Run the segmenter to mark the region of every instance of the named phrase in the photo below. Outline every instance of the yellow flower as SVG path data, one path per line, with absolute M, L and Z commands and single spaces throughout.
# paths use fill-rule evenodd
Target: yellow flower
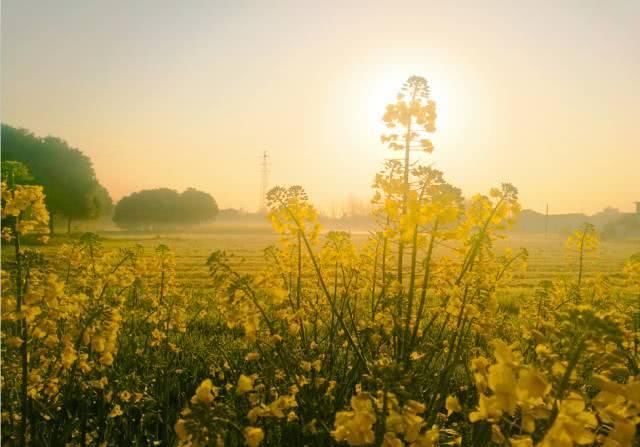
M 192 403 L 196 403 L 198 402 L 206 404 L 210 404 L 215 398 L 217 396 L 218 388 L 214 386 L 210 379 L 205 379 L 196 390 L 195 394 L 191 400 Z
M 236 391 L 239 394 L 244 394 L 252 390 L 254 385 L 254 380 L 251 376 L 247 376 L 243 374 L 241 374 L 238 380 Z
M 46 332 L 40 328 L 38 327 L 34 327 L 32 333 L 32 337 L 37 338 L 42 338 L 46 336 Z
M 111 418 L 113 418 L 121 416 L 123 413 L 123 412 L 119 404 L 116 404 L 111 411 L 108 416 Z
M 249 426 L 244 429 L 244 434 L 245 442 L 248 447 L 258 447 L 261 443 L 264 438 L 264 433 L 262 428 Z
M 595 439 L 595 435 L 593 431 L 597 426 L 597 420 L 594 414 L 585 410 L 585 404 L 583 398 L 576 393 L 571 393 L 566 400 L 560 402 L 558 415 L 553 425 L 548 431 L 540 444 L 540 447 L 573 447 L 574 443 L 580 445 L 593 443 Z
M 8 337 L 6 340 L 6 344 L 11 347 L 16 348 L 20 347 L 21 346 L 23 342 L 21 338 L 17 337 L 13 336 L 15 337 Z
M 406 409 L 411 412 L 417 414 L 421 414 L 425 412 L 427 407 L 423 404 L 414 400 L 408 400 L 405 405 Z
M 287 329 L 290 336 L 295 337 L 298 333 L 300 330 L 300 325 L 295 322 L 291 322 L 288 327 Z
M 495 396 L 488 397 L 481 393 L 478 408 L 473 412 L 469 413 L 469 420 L 473 423 L 482 420 L 486 420 L 495 421 L 502 415 L 502 411 L 498 404 L 497 404 Z
M 439 430 L 436 426 L 418 437 L 415 442 L 411 444 L 411 447 L 435 447 L 438 445 L 439 435 Z
M 538 344 L 535 349 L 535 351 L 537 355 L 542 357 L 551 355 L 552 353 L 551 349 L 546 345 L 542 344 Z
M 335 429 L 331 433 L 335 440 L 339 442 L 345 441 L 350 445 L 355 446 L 371 444 L 375 441 L 375 434 L 373 430 L 373 426 L 376 421 L 376 417 L 370 396 L 363 393 L 352 397 L 351 402 L 352 411 L 341 411 L 336 414 L 335 425 Z
M 512 438 L 510 439 L 510 443 L 511 447 L 533 447 L 533 442 L 531 438 L 527 436 L 526 437 Z
M 154 340 L 154 344 L 156 345 L 165 338 L 166 338 L 166 334 L 165 334 L 156 328 L 154 328 L 151 334 Z
M 59 342 L 59 341 L 58 337 L 54 334 L 50 334 L 45 338 L 43 342 L 46 347 L 50 348 L 54 348 Z
M 507 363 L 512 364 L 514 361 L 514 356 L 510 347 L 503 341 L 499 339 L 493 339 L 492 343 L 494 347 L 494 353 L 497 363 Z
M 245 360 L 248 361 L 255 361 L 260 359 L 260 354 L 256 352 L 250 352 L 245 356 Z
M 108 366 L 112 365 L 113 361 L 113 357 L 111 353 L 109 352 L 105 352 L 100 358 L 100 363 L 106 366 Z
M 251 319 L 244 322 L 243 326 L 247 340 L 247 341 L 252 342 L 256 341 L 257 329 L 257 325 L 255 321 Z
M 53 378 L 48 381 L 46 386 L 45 393 L 50 397 L 56 395 L 59 391 L 58 380 L 57 378 Z
M 175 432 L 179 440 L 186 440 L 188 436 L 185 425 L 185 420 L 183 419 L 178 419 L 174 427 Z
M 63 367 L 68 370 L 73 364 L 76 360 L 78 356 L 77 355 L 74 348 L 70 345 L 66 345 L 64 349 L 61 358 Z
M 506 363 L 499 362 L 493 365 L 489 368 L 488 384 L 495 394 L 496 402 L 502 410 L 506 411 L 510 414 L 514 414 L 516 407 L 516 398 L 515 394 L 516 388 L 516 383 L 513 369 Z
M 383 447 L 404 447 L 404 444 L 394 433 L 388 432 L 384 434 L 384 436 L 382 446 Z
M 447 414 L 449 417 L 452 413 L 457 412 L 462 412 L 462 408 L 459 401 L 457 397 L 451 395 L 446 398 L 445 406 L 447 410 Z
M 476 372 L 482 372 L 486 371 L 486 370 L 489 365 L 489 360 L 486 358 L 482 356 L 475 358 L 471 360 L 472 369 Z
M 551 389 L 551 387 L 547 382 L 543 376 L 532 368 L 520 370 L 518 385 L 520 392 L 531 398 L 537 398 L 545 396 Z
M 271 416 L 284 419 L 285 415 L 284 411 L 288 409 L 297 407 L 297 403 L 295 397 L 284 395 L 279 397 L 268 405 L 268 410 Z
M 247 418 L 251 423 L 255 423 L 258 418 L 258 417 L 262 417 L 268 414 L 268 410 L 262 406 L 256 406 L 251 409 L 247 414 Z

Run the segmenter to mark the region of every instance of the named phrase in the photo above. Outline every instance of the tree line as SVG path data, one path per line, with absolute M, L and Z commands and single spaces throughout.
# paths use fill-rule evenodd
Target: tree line
M 157 188 L 159 189 L 144 190 L 133 193 L 121 199 L 115 208 L 113 219 L 116 224 L 124 228 L 148 228 L 156 224 L 165 225 L 192 225 L 214 220 L 219 211 L 216 201 L 210 194 L 190 188 L 181 193 L 167 188 Z
M 208 193 L 189 188 L 182 193 L 166 188 L 139 191 L 123 198 L 114 206 L 110 194 L 98 180 L 90 158 L 78 149 L 71 146 L 64 140 L 54 136 L 38 137 L 28 130 L 1 124 L 1 155 L 3 163 L 2 178 L 6 181 L 11 174 L 12 180 L 24 184 L 35 184 L 43 186 L 46 206 L 50 214 L 50 233 L 54 233 L 54 220 L 65 217 L 69 233 L 72 222 L 78 220 L 90 220 L 111 215 L 116 224 L 124 228 L 146 228 L 154 224 L 191 225 L 213 220 L 217 214 L 218 208 L 214 198 Z
M 113 206 L 112 200 L 108 192 L 98 181 L 90 159 L 78 149 L 72 147 L 64 140 L 51 136 L 40 138 L 29 131 L 2 124 L 1 133 L 1 153 L 3 161 L 18 161 L 27 167 L 29 175 L 22 174 L 21 183 L 26 183 L 42 185 L 46 195 L 45 202 L 51 216 L 50 223 L 51 233 L 54 229 L 54 219 L 58 217 L 66 217 L 68 231 L 70 231 L 72 221 L 79 219 L 93 219 L 110 213 Z

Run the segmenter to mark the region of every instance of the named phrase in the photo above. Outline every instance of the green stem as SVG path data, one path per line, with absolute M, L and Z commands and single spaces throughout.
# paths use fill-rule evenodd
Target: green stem
M 21 379 L 22 377 L 20 397 L 22 417 L 19 428 L 19 444 L 23 447 L 27 445 L 27 428 L 30 417 L 29 411 L 28 392 L 28 348 L 27 344 L 28 338 L 28 330 L 26 318 L 22 315 L 19 320 L 19 331 L 21 342 L 20 350 L 21 364 Z M 20 235 L 17 229 L 20 217 L 16 217 L 13 227 L 14 239 L 14 245 L 16 264 L 16 310 L 19 316 L 22 314 L 23 297 L 23 287 L 22 256 Z

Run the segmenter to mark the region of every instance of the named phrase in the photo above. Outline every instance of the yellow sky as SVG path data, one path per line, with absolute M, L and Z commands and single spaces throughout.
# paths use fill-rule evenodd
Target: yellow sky
M 456 2 L 456 7 L 440 2 L 254 2 L 64 1 L 2 1 L 2 122 L 65 138 L 91 157 L 99 178 L 116 199 L 138 189 L 164 186 L 181 189 L 191 186 L 211 192 L 222 207 L 258 207 L 261 153 L 266 149 L 271 155 L 270 184 L 302 184 L 321 210 L 340 208 L 350 197 L 369 199 L 372 178 L 384 158 L 392 156 L 379 141 L 381 114 L 406 77 L 415 74 L 429 78 L 440 111 L 434 153 L 425 157 L 469 196 L 506 180 L 520 188 L 522 205 L 542 211 L 548 202 L 551 212 L 595 212 L 609 205 L 628 211 L 640 197 L 640 139 L 637 127 L 640 94 L 640 1 Z

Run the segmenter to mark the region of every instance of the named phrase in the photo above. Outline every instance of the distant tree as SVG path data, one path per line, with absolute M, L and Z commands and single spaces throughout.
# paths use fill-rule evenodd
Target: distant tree
M 233 219 L 243 217 L 247 215 L 247 213 L 245 210 L 232 208 L 228 208 L 219 210 L 218 217 L 220 219 Z
M 92 207 L 97 214 L 96 217 L 111 215 L 113 212 L 114 206 L 113 201 L 108 191 L 101 184 L 97 183 L 93 192 L 92 196 L 93 202 Z
M 179 210 L 179 193 L 174 190 L 166 188 L 158 188 L 160 189 L 144 190 L 133 193 L 123 198 L 116 204 L 113 219 L 116 224 L 125 227 L 143 225 L 148 225 L 156 223 L 176 223 Z
M 1 144 L 2 160 L 19 161 L 27 166 L 32 176 L 32 183 L 43 185 L 46 204 L 51 215 L 50 224 L 52 233 L 55 214 L 67 217 L 67 228 L 70 232 L 72 219 L 93 219 L 110 211 L 111 201 L 109 194 L 98 182 L 90 159 L 79 150 L 71 147 L 64 140 L 49 136 L 41 139 L 25 129 L 18 129 L 3 123 L 2 127 Z
M 191 188 L 187 189 L 181 194 L 174 190 L 166 188 L 151 189 L 133 193 L 121 199 L 115 207 L 113 219 L 116 224 L 124 228 L 141 227 L 146 227 L 157 224 L 164 225 L 188 225 L 201 223 L 214 220 L 219 211 L 214 199 L 210 194 Z
M 219 212 L 218 207 L 214 198 L 210 194 L 191 188 L 189 188 L 180 195 L 180 204 L 182 216 L 186 223 L 199 223 L 213 220 Z

